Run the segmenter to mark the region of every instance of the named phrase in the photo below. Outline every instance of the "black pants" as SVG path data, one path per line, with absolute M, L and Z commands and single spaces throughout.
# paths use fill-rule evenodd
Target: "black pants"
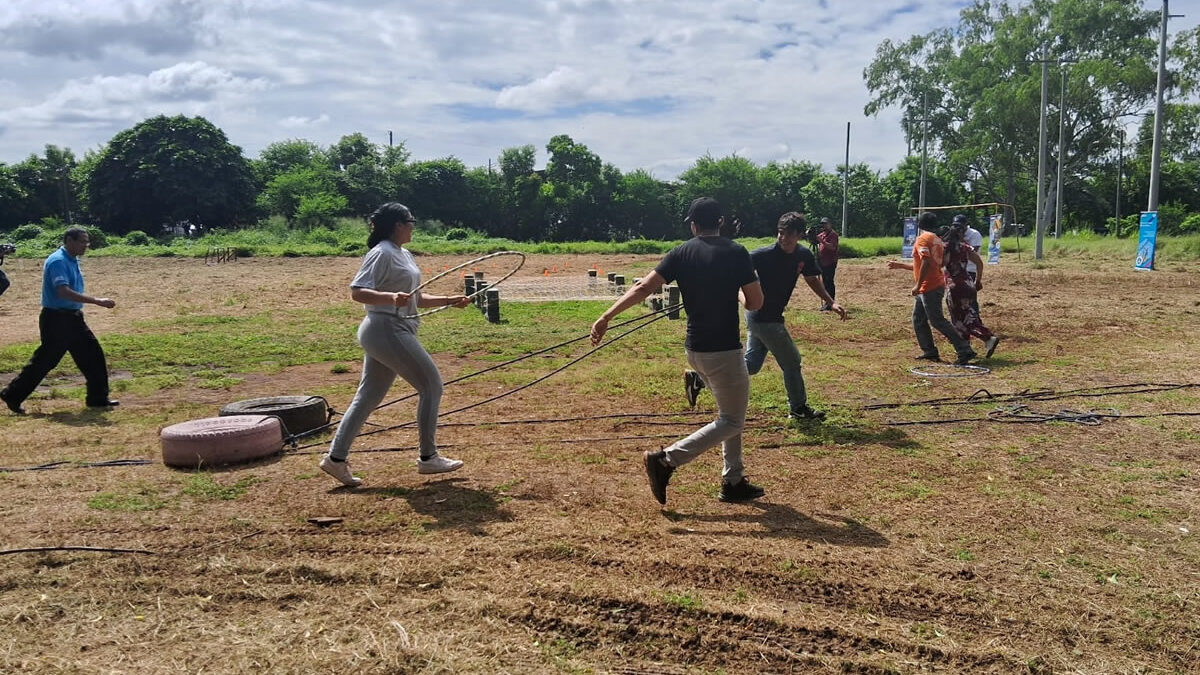
M 837 262 L 830 266 L 820 265 L 823 284 L 826 291 L 830 297 L 836 300 L 836 291 L 835 276 L 837 268 Z
M 108 402 L 109 389 L 108 372 L 104 353 L 99 342 L 85 322 L 82 311 L 66 311 L 43 308 L 39 318 L 41 344 L 35 351 L 30 361 L 5 389 L 7 402 L 18 405 L 32 393 L 50 371 L 58 365 L 64 355 L 68 352 L 86 379 L 87 392 L 86 399 L 88 405 L 104 405 Z

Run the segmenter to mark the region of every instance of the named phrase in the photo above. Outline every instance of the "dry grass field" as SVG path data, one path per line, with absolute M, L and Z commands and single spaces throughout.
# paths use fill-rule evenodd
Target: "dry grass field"
M 413 431 L 403 429 L 361 438 L 351 457 L 365 486 L 342 490 L 316 468 L 320 447 L 301 448 L 253 465 L 189 472 L 162 466 L 157 432 L 163 425 L 214 415 L 225 402 L 263 396 L 318 394 L 342 411 L 354 393 L 361 354 L 352 337 L 361 311 L 346 296 L 357 259 L 252 259 L 216 266 L 180 259 L 85 259 L 89 291 L 117 299 L 115 310 L 88 308 L 88 320 L 108 351 L 119 408 L 107 413 L 82 408 L 82 381 L 68 360 L 16 417 L 0 410 L 0 543 L 0 673 L 746 673 L 769 672 L 1200 673 L 1200 416 L 1162 414 L 1200 411 L 1200 266 L 1186 262 L 1138 274 L 1127 260 L 1051 260 L 1035 264 L 1026 258 L 986 269 L 983 317 L 1004 338 L 982 377 L 931 379 L 914 376 L 907 273 L 886 271 L 882 259 L 843 262 L 838 297 L 852 312 L 839 323 L 802 287 L 788 315 L 815 405 L 830 412 L 826 423 L 788 423 L 781 377 L 772 360 L 753 380 L 745 464 L 767 496 L 738 506 L 716 500 L 721 460 L 716 450 L 674 473 L 665 509 L 650 497 L 640 457 L 710 420 L 714 403 L 706 391 L 693 412 L 682 397 L 683 322 L 658 321 L 517 394 L 446 419 L 438 435 L 446 454 L 467 462 L 447 478 L 416 475 Z M 584 334 L 603 303 L 505 304 L 503 323 L 490 325 L 473 309 L 428 317 L 421 334 L 448 380 Z M 4 266 L 15 285 L 0 301 L 0 382 L 7 382 L 37 344 L 38 262 L 18 259 Z M 582 342 L 446 388 L 444 411 L 526 384 L 588 350 Z M 635 276 L 652 266 L 655 256 L 532 257 L 521 275 L 598 266 Z M 1015 403 L 1037 412 L 1103 410 L 1101 423 L 988 421 L 989 411 Z M 1032 397 L 1033 392 L 1176 382 L 1193 387 L 1110 389 L 1104 396 Z M 1012 400 L 873 408 L 868 406 L 946 398 L 961 402 L 980 389 Z M 385 426 L 413 419 L 410 400 L 379 410 L 370 421 Z M 66 546 L 136 549 L 145 553 L 74 551 L 5 553 L 13 549 Z M 87 468 L 82 462 L 150 458 L 152 464 Z M 343 519 L 327 528 L 308 523 L 314 516 Z M 463 260 L 426 260 L 432 270 Z M 21 470 L 62 459 L 54 470 Z M 964 420 L 911 426 L 888 422 Z

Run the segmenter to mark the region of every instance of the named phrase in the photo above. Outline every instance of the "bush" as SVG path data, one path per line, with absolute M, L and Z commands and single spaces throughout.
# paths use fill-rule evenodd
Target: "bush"
M 470 238 L 471 232 L 464 228 L 455 227 L 448 230 L 444 235 L 444 239 L 449 240 L 465 240 Z
M 1185 235 L 1200 234 L 1200 213 L 1196 213 L 1188 216 L 1183 220 L 1178 229 L 1179 233 Z
M 11 234 L 12 241 L 29 241 L 40 237 L 44 232 L 43 228 L 35 224 L 27 224 L 17 227 Z
M 134 230 L 125 235 L 123 242 L 128 245 L 137 246 L 143 246 L 152 243 L 151 238 L 145 232 L 138 230 Z
M 109 245 L 107 233 L 96 227 L 86 228 L 89 235 L 90 249 L 95 250 L 101 249 Z
M 326 193 L 319 193 L 314 195 L 300 197 L 299 204 L 294 217 L 295 224 L 305 230 L 321 227 L 330 228 L 334 225 L 339 214 L 344 213 L 347 208 L 347 201 L 344 196 Z

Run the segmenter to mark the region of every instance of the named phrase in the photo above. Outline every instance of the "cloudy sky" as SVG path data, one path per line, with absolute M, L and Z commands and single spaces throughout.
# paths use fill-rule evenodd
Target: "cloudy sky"
M 717 158 L 735 153 L 757 162 L 797 159 L 821 162 L 828 170 L 843 160 L 846 122 L 852 122 L 851 160 L 887 170 L 906 154 L 895 110 L 870 119 L 862 114 L 868 95 L 861 75 L 882 39 L 900 40 L 954 23 L 965 0 L 142 0 L 2 0 L 0 10 L 0 162 L 17 162 L 51 144 L 69 147 L 80 156 L 143 119 L 158 114 L 202 115 L 218 126 L 252 158 L 271 142 L 300 137 L 325 146 L 356 131 L 384 146 L 390 130 L 420 160 L 454 155 L 470 166 L 484 166 L 507 147 L 532 143 L 544 164 L 548 138 L 564 132 L 622 170 L 647 169 L 660 179 L 671 179 L 707 152 Z

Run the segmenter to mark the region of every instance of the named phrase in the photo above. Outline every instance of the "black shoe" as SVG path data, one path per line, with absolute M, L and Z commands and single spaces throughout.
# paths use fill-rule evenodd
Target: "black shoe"
M 826 412 L 816 410 L 806 405 L 797 410 L 793 411 L 788 416 L 793 419 L 824 420 L 826 416 Z
M 993 336 L 987 340 L 985 344 L 986 348 L 985 354 L 985 358 L 990 358 L 993 354 L 1000 340 L 999 336 Z
M 832 307 L 831 305 L 827 304 L 823 304 L 819 309 L 819 311 L 831 311 Z
M 704 382 L 697 372 L 692 370 L 685 370 L 684 376 L 685 386 L 685 393 L 690 407 L 695 407 L 698 397 L 699 392 L 705 387 Z
M 927 360 L 933 362 L 941 362 L 940 355 L 936 352 L 931 353 L 923 353 L 915 357 L 916 360 Z
M 653 496 L 660 504 L 665 505 L 666 501 L 666 488 L 675 468 L 665 463 L 665 452 L 661 451 L 654 452 L 646 451 L 644 455 L 644 464 Z
M 763 496 L 765 493 L 763 488 L 752 484 L 744 476 L 741 481 L 735 484 L 731 484 L 726 482 L 722 482 L 719 498 L 721 502 L 744 502 L 753 500 Z
M 106 400 L 101 402 L 88 402 L 86 407 L 99 408 L 108 408 L 115 407 L 120 405 L 119 401 L 115 400 Z
M 7 389 L 0 390 L 0 400 L 3 400 L 6 405 L 14 414 L 21 415 L 26 414 L 26 411 L 21 407 L 20 402 L 15 402 L 9 399 L 9 394 Z
M 958 356 L 955 362 L 955 365 L 964 366 L 969 364 L 971 360 L 977 358 L 977 354 L 973 351 L 966 354 Z

